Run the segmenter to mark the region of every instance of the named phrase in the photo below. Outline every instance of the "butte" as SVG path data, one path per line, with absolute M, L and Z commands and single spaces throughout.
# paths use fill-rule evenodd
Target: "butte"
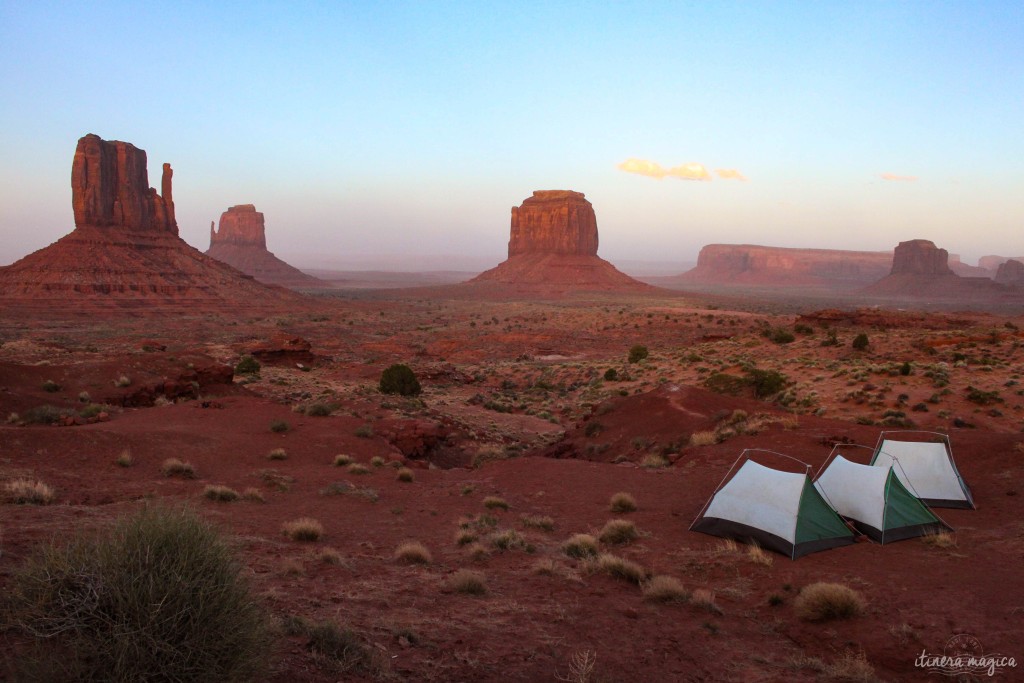
M 507 260 L 460 286 L 478 289 L 540 295 L 555 295 L 575 291 L 617 291 L 644 292 L 656 289 L 622 273 L 611 264 L 597 256 L 598 232 L 594 208 L 582 193 L 565 190 L 536 191 L 519 206 L 511 208 L 511 228 Z
M 327 287 L 326 283 L 297 269 L 277 257 L 267 249 L 266 243 L 264 214 L 256 211 L 253 204 L 245 204 L 231 207 L 221 215 L 218 230 L 211 223 L 210 236 L 210 246 L 206 254 L 235 268 L 263 283 L 295 288 L 306 288 Z
M 79 139 L 72 164 L 72 201 L 75 229 L 56 242 L 0 270 L 0 302 L 7 311 L 21 310 L 36 315 L 51 313 L 88 314 L 96 310 L 166 310 L 196 312 L 207 310 L 257 310 L 300 302 L 300 296 L 282 288 L 265 286 L 239 271 L 199 252 L 179 238 L 172 193 L 172 168 L 164 163 L 160 193 L 149 187 L 146 152 L 127 142 L 105 141 L 91 133 Z

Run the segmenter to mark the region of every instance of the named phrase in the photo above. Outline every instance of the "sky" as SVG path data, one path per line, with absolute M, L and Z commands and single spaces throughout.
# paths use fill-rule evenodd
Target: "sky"
M 0 264 L 9 264 L 72 230 L 70 171 L 76 140 L 87 133 L 132 143 L 148 153 L 150 184 L 158 187 L 161 163 L 173 164 L 176 214 L 182 238 L 203 251 L 209 244 L 209 224 L 231 205 L 249 203 L 265 214 L 268 248 L 297 266 L 473 270 L 496 264 L 506 256 L 511 209 L 540 188 L 583 191 L 596 209 L 601 256 L 613 262 L 692 263 L 705 243 L 747 243 L 789 247 L 889 250 L 902 240 L 926 238 L 973 264 L 981 254 L 1024 254 L 1024 2 L 1015 1 L 774 2 L 485 2 L 95 2 L 0 0 Z

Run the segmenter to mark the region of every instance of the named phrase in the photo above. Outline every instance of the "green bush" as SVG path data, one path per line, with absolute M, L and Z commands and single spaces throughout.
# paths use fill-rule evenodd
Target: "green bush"
M 250 355 L 243 355 L 235 368 L 235 374 L 242 375 L 255 375 L 259 373 L 261 369 L 261 365 L 255 358 Z
M 628 363 L 636 363 L 647 358 L 649 354 L 648 348 L 646 346 L 637 344 L 630 348 L 628 356 Z
M 604 379 L 607 381 L 616 381 L 618 378 L 618 374 L 616 368 L 608 368 L 604 374 Z
M 858 350 L 863 350 L 868 347 L 870 342 L 866 333 L 859 333 L 854 339 L 851 345 L 853 349 Z
M 277 433 L 282 433 L 287 432 L 290 428 L 289 422 L 282 420 L 273 420 L 270 424 L 270 431 Z
M 396 394 L 404 396 L 414 396 L 420 394 L 422 390 L 421 386 L 411 368 L 404 364 L 394 364 L 383 371 L 379 385 L 379 390 L 385 394 Z
M 59 384 L 51 380 L 46 380 L 42 385 L 43 390 L 48 393 L 54 393 L 58 391 L 62 388 Z
M 32 648 L 17 658 L 18 680 L 133 681 L 248 681 L 260 677 L 269 643 L 266 614 L 255 600 L 228 545 L 211 526 L 189 511 L 147 508 L 132 517 L 122 519 L 97 537 L 78 532 L 66 545 L 54 543 L 43 546 L 13 578 L 9 609 L 13 625 L 32 640 Z
M 779 328 L 772 331 L 769 336 L 772 342 L 781 345 L 791 343 L 795 340 L 794 334 L 784 329 Z
M 755 395 L 759 398 L 764 398 L 775 394 L 783 389 L 787 379 L 784 375 L 774 370 L 762 370 L 755 368 L 751 368 L 747 372 L 755 391 Z

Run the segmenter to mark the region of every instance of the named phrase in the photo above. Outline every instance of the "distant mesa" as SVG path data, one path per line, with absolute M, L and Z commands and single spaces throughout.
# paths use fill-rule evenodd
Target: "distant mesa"
M 0 302 L 9 310 L 23 310 L 37 314 L 49 312 L 89 313 L 94 309 L 126 309 L 159 305 L 198 311 L 205 307 L 251 309 L 296 302 L 298 295 L 276 287 L 268 287 L 187 245 L 178 235 L 172 192 L 172 169 L 164 163 L 160 193 L 149 186 L 146 153 L 127 142 L 105 141 L 91 134 L 79 139 L 72 166 L 72 204 L 76 229 L 54 243 L 0 270 Z
M 1013 260 L 1024 263 L 1024 256 L 1019 256 L 1009 257 L 994 255 L 988 255 L 980 257 L 978 265 L 982 268 L 995 273 L 1000 265 L 1010 260 Z
M 598 230 L 594 209 L 583 193 L 566 190 L 537 190 L 519 206 L 512 208 L 508 259 L 465 284 L 472 286 L 504 285 L 513 290 L 554 293 L 575 290 L 607 291 L 620 290 L 642 291 L 652 288 L 626 275 L 598 256 Z
M 836 290 L 851 290 L 876 281 L 890 272 L 893 256 L 891 252 L 850 251 L 843 250 L 786 248 L 754 245 L 709 244 L 701 249 L 696 267 L 671 279 L 677 283 L 746 286 L 800 286 L 813 285 Z
M 218 230 L 211 222 L 210 233 L 210 246 L 206 254 L 235 268 L 263 283 L 296 288 L 323 287 L 327 284 L 297 269 L 278 258 L 267 249 L 266 243 L 264 214 L 256 211 L 253 204 L 244 204 L 231 207 L 221 215 Z
M 998 283 L 1008 285 L 1024 285 L 1024 260 L 1009 259 L 999 265 L 996 273 L 995 280 Z
M 950 268 L 948 251 L 937 247 L 931 240 L 915 239 L 898 243 L 894 251 L 892 268 L 889 275 L 861 290 L 862 294 L 891 298 L 927 298 L 937 300 L 947 300 L 987 302 L 995 300 L 1018 300 L 1024 295 L 1024 287 L 995 282 L 987 277 L 961 277 Z

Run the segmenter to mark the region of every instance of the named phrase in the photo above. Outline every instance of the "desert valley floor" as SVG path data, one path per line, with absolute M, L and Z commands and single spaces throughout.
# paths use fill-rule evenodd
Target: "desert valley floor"
M 677 294 L 585 295 L 549 300 L 494 301 L 415 290 L 323 292 L 267 313 L 98 311 L 41 320 L 31 312 L 0 317 L 0 483 L 26 478 L 47 483 L 57 494 L 51 505 L 0 505 L 0 587 L 9 585 L 22 562 L 44 541 L 98 528 L 145 505 L 188 505 L 228 534 L 277 630 L 268 681 L 709 681 L 937 680 L 914 662 L 922 652 L 939 653 L 956 634 L 971 634 L 991 652 L 1024 659 L 1024 588 L 1019 569 L 1024 558 L 1024 316 L 989 313 L 860 310 L 812 312 L 748 299 Z M 913 539 L 884 546 L 868 541 L 791 560 L 687 530 L 744 448 L 763 448 L 797 457 L 818 469 L 836 442 L 874 446 L 882 430 L 909 428 L 949 433 L 958 467 L 973 491 L 978 510 L 936 510 L 957 531 L 947 542 Z M 648 599 L 640 586 L 563 552 L 563 543 L 578 532 L 596 535 L 613 518 L 633 521 L 639 537 L 599 549 L 680 581 L 691 598 L 668 603 Z M 843 583 L 862 594 L 866 609 L 853 619 L 824 622 L 802 620 L 793 606 L 801 587 L 819 581 Z M 352 630 L 360 650 L 347 660 L 312 653 L 299 625 L 322 621 Z M 408 363 L 424 388 L 416 398 L 381 395 L 377 385 L 384 367 Z M 309 543 L 289 539 L 281 526 L 306 516 L 322 523 L 322 537 Z M 12 675 L 24 635 L 0 631 L 1 673 Z M 480 572 L 487 586 L 480 596 L 454 590 L 450 579 L 460 568 Z M 782 389 L 757 398 L 750 370 L 781 372 Z M 429 562 L 397 561 L 396 548 L 411 540 L 426 546 Z M 211 501 L 203 492 L 220 485 L 244 494 L 234 502 Z M 609 499 L 621 491 L 636 499 L 636 511 L 612 512 Z M 171 457 L 193 466 L 191 478 L 163 473 Z M 262 363 L 257 374 L 231 373 L 246 353 Z M 629 350 L 645 345 L 650 356 L 631 364 Z M 862 332 L 870 343 L 859 351 L 850 344 Z

